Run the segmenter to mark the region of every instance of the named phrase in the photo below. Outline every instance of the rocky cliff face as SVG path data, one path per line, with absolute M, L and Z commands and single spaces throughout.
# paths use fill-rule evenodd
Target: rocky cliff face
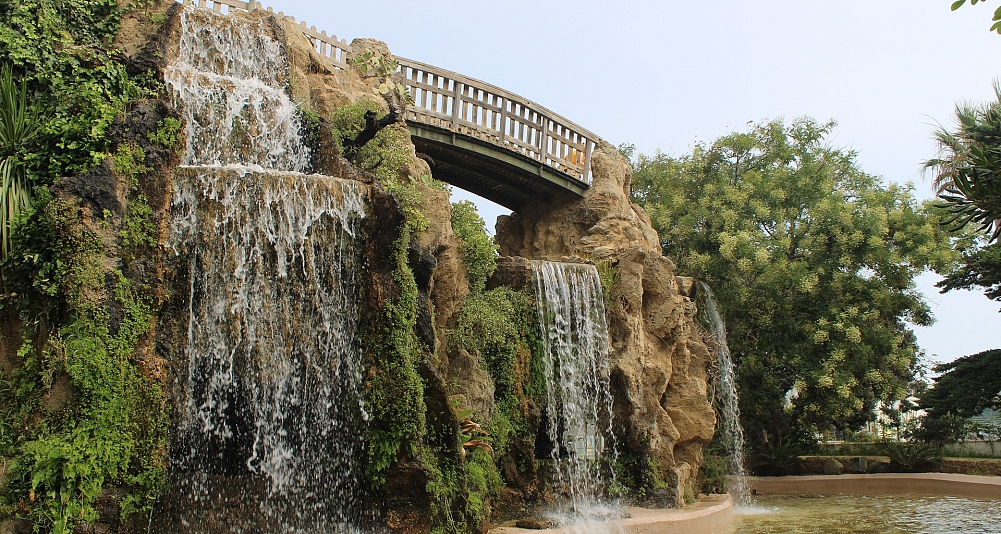
M 612 347 L 612 383 L 617 430 L 622 435 L 636 486 L 659 489 L 662 503 L 682 507 L 686 492 L 692 492 L 704 445 L 711 439 L 716 418 L 707 398 L 709 352 L 696 331 L 690 285 L 679 284 L 672 261 L 661 255 L 658 237 L 643 209 L 628 200 L 632 168 L 612 146 L 603 143 L 592 156 L 593 183 L 584 198 L 559 198 L 549 204 L 537 203 L 497 222 L 497 239 L 502 261 L 492 284 L 522 289 L 530 278 L 517 258 L 600 262 L 614 274 L 608 309 Z M 429 412 L 426 424 L 454 437 L 439 439 L 439 455 L 457 455 L 457 418 L 449 403 L 457 402 L 487 421 L 495 414 L 495 385 L 480 354 L 470 354 L 449 337 L 469 292 L 458 236 L 452 231 L 448 193 L 415 179 L 432 173 L 405 138 L 402 157 L 394 160 L 397 179 L 413 181 L 419 197 L 417 208 L 427 222 L 412 238 L 408 260 L 418 286 L 415 336 L 423 344 L 428 360 L 417 367 L 424 383 L 424 403 Z M 384 98 L 373 97 L 373 89 L 384 79 L 355 69 L 345 71 L 332 69 L 291 21 L 259 12 L 234 16 L 261 19 L 286 54 L 290 96 L 322 119 L 314 161 L 317 172 L 368 182 L 377 180 L 344 159 L 330 135 L 331 121 L 338 110 L 364 99 L 377 103 L 381 113 L 406 106 L 401 94 L 391 93 Z M 390 502 L 404 509 L 426 505 L 425 498 L 412 498 L 413 484 L 426 485 L 429 473 L 404 454 L 391 470 L 386 489 Z M 395 267 L 384 253 L 370 253 L 369 314 L 397 295 L 392 276 Z M 501 469 L 520 499 L 538 496 L 534 468 L 525 473 L 511 465 Z M 383 42 L 365 39 L 351 43 L 357 52 L 391 61 L 393 56 Z M 398 222 L 396 227 L 373 228 L 370 234 L 383 245 L 371 249 L 387 251 L 399 236 L 402 219 L 387 217 Z M 537 429 L 539 409 L 530 398 L 521 399 L 529 433 Z M 399 525 L 420 525 L 419 513 L 395 514 Z M 521 444 L 522 463 L 529 459 L 531 443 Z M 156 47 L 172 41 L 160 37 L 149 41 Z
M 626 441 L 626 454 L 635 460 L 637 484 L 668 488 L 659 496 L 673 506 L 683 506 L 685 493 L 695 494 L 694 478 L 702 461 L 702 450 L 713 434 L 715 414 L 707 399 L 708 368 L 711 355 L 694 328 L 695 306 L 689 297 L 691 286 L 676 278 L 674 263 L 661 255 L 658 238 L 645 211 L 628 199 L 632 168 L 612 146 L 603 143 L 592 156 L 593 184 L 582 199 L 565 198 L 551 205 L 536 204 L 497 221 L 497 239 L 502 259 L 497 277 L 513 284 L 526 279 L 523 262 L 504 260 L 503 256 L 560 261 L 589 261 L 602 263 L 614 273 L 613 284 L 608 288 L 610 305 L 608 310 L 612 348 L 612 383 L 616 423 Z
M 660 490 L 662 504 L 682 506 L 714 426 L 714 414 L 706 399 L 708 352 L 694 331 L 694 306 L 674 275 L 674 265 L 661 255 L 657 236 L 644 212 L 629 201 L 630 165 L 611 147 L 603 144 L 592 157 L 594 184 L 583 199 L 569 197 L 531 206 L 498 222 L 499 267 L 487 289 L 471 289 L 462 240 L 454 229 L 448 192 L 430 179 L 432 171 L 416 153 L 403 123 L 391 125 L 362 152 L 345 154 L 340 144 L 367 108 L 382 114 L 405 107 L 404 95 L 373 91 L 396 72 L 387 46 L 375 40 L 355 40 L 353 48 L 370 59 L 370 71 L 332 69 L 292 22 L 261 10 L 232 14 L 219 25 L 251 24 L 277 45 L 278 54 L 268 71 L 275 86 L 299 106 L 297 119 L 309 144 L 309 159 L 294 177 L 216 169 L 216 180 L 229 180 L 232 189 L 242 189 L 238 180 L 257 180 L 256 188 L 277 190 L 316 171 L 340 189 L 350 183 L 363 199 L 365 217 L 352 242 L 358 247 L 360 343 L 365 353 L 362 386 L 366 407 L 364 444 L 366 503 L 379 523 L 400 532 L 427 532 L 444 524 L 461 531 L 484 531 L 500 514 L 518 514 L 547 499 L 535 461 L 541 414 L 537 385 L 533 385 L 535 318 L 527 288 L 532 278 L 526 259 L 596 262 L 613 277 L 608 288 L 615 426 L 622 439 L 629 485 L 648 491 Z M 168 465 L 167 441 L 176 446 L 186 386 L 195 265 L 176 254 L 188 244 L 171 244 L 171 222 L 179 217 L 177 193 L 195 181 L 192 169 L 181 167 L 183 135 L 214 111 L 210 107 L 185 116 L 166 95 L 160 100 L 131 103 L 112 129 L 112 148 L 127 147 L 142 170 L 131 172 L 110 160 L 79 176 L 66 178 L 53 186 L 49 218 L 69 225 L 64 237 L 53 235 L 54 247 L 84 230 L 101 249 L 87 252 L 95 283 L 64 290 L 71 298 L 93 286 L 94 292 L 78 299 L 107 309 L 108 331 L 119 332 L 127 306 L 117 294 L 114 280 L 135 285 L 150 318 L 119 356 L 134 366 L 154 401 L 127 401 L 141 408 L 166 408 L 136 419 L 137 437 L 153 443 L 126 460 L 154 472 Z M 180 50 L 183 6 L 167 1 L 125 18 L 116 43 L 133 75 L 153 71 L 161 78 Z M 89 529 L 104 532 L 146 528 L 145 517 L 120 523 L 121 503 L 131 489 L 124 478 L 108 476 L 98 497 L 87 496 Z M 75 377 L 57 373 L 37 392 L 49 412 L 70 412 L 80 401 Z M 223 470 L 212 475 L 221 493 L 268 492 L 261 483 Z M 1 364 L 6 374 L 16 370 L 15 322 L 5 319 Z M 234 510 L 232 502 L 199 518 L 206 531 L 229 531 Z M 160 530 L 171 531 L 171 503 L 158 500 Z M 478 424 L 490 430 L 495 450 L 474 445 Z M 28 488 L 3 490 L 28 503 Z M 253 143 L 235 142 L 231 152 L 253 151 Z M 238 330 L 249 310 L 222 329 Z M 220 279 L 200 284 L 225 289 L 231 280 Z M 244 130 L 227 136 L 256 135 L 252 119 Z M 172 125 L 170 142 L 157 141 L 167 125 Z M 202 249 L 224 251 L 225 245 L 207 241 Z M 292 335 L 299 325 L 286 321 L 280 327 Z M 252 521 L 259 510 L 247 508 L 244 519 Z M 216 199 L 204 191 L 210 211 Z M 31 472 L 22 472 L 17 480 L 32 480 Z

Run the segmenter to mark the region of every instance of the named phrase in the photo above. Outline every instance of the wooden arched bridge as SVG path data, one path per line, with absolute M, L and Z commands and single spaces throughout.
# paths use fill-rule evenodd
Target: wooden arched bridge
M 435 177 L 516 211 L 531 200 L 549 201 L 555 194 L 566 193 L 582 196 L 591 183 L 591 155 L 600 138 L 570 121 L 524 98 L 487 83 L 416 61 L 396 57 L 405 85 L 413 100 L 406 113 L 406 121 L 417 150 L 430 158 Z M 301 22 L 298 27 L 316 49 L 335 69 L 348 70 L 353 51 L 347 42 Z M 240 10 L 262 9 L 274 12 L 254 0 L 183 0 L 188 4 L 224 13 Z

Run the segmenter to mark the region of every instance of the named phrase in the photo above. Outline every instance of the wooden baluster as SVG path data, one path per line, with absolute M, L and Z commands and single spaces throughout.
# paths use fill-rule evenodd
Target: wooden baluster
M 540 137 L 540 151 L 537 159 L 545 164 L 548 153 L 548 142 L 549 136 L 548 132 L 549 120 L 548 116 L 542 115 L 542 131 Z
M 501 99 L 500 126 L 500 138 L 499 138 L 501 145 L 505 144 L 507 125 L 507 107 L 509 102 L 507 98 L 503 97 Z
M 457 80 L 452 80 L 453 84 L 453 102 L 451 131 L 457 131 L 458 125 L 458 119 L 460 115 L 462 104 L 462 93 L 460 89 L 462 84 Z
M 591 157 L 592 153 L 595 147 L 594 141 L 588 138 L 586 145 L 586 150 L 584 168 L 582 174 L 582 181 L 590 185 L 591 181 L 590 175 Z

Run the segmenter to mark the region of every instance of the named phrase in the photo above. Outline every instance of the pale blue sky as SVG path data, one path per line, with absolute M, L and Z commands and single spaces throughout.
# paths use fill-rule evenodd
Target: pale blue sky
M 365 1 L 269 0 L 272 7 L 344 39 L 371 37 L 385 41 L 395 54 L 478 78 L 521 95 L 563 115 L 616 145 L 628 141 L 647 154 L 659 149 L 673 155 L 685 154 L 696 140 L 708 142 L 754 121 L 777 117 L 811 116 L 820 120 L 835 119 L 840 124 L 831 142 L 858 151 L 862 169 L 897 182 L 914 181 L 920 197 L 930 197 L 930 186 L 919 176 L 919 163 L 935 154 L 930 135 L 936 121 L 949 124 L 956 100 L 984 101 L 992 97 L 992 81 L 1001 76 L 1001 36 L 988 32 L 994 1 L 949 12 L 950 0 L 840 0 L 823 2 L 779 0 L 543 1 Z M 934 274 L 920 278 L 919 286 L 930 299 L 938 321 L 933 327 L 916 329 L 922 347 L 939 362 L 1001 346 L 1001 303 L 991 302 L 978 292 L 937 293 Z M 483 202 L 480 209 L 489 226 L 502 210 Z

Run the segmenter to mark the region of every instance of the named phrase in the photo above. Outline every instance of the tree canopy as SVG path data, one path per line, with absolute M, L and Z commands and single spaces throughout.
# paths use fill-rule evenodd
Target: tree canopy
M 928 306 L 914 287 L 913 278 L 930 266 L 944 267 L 955 256 L 935 217 L 914 199 L 911 186 L 889 185 L 859 169 L 853 152 L 831 147 L 826 140 L 835 125 L 802 118 L 787 124 L 779 120 L 752 125 L 747 132 L 725 135 L 710 145 L 698 143 L 690 154 L 678 158 L 659 153 L 634 160 L 633 198 L 647 209 L 662 240 L 664 253 L 678 262 L 680 272 L 706 281 L 716 294 L 730 332 L 730 348 L 737 362 L 744 428 L 759 435 L 835 425 L 857 426 L 871 418 L 876 402 L 903 399 L 920 353 L 907 321 L 924 326 L 933 322 Z
M 994 244 L 982 247 L 972 247 L 962 252 L 962 256 L 959 266 L 945 274 L 944 279 L 935 285 L 945 292 L 952 290 L 982 288 L 986 297 L 1001 302 L 1001 243 Z
M 986 234 L 991 243 L 1001 237 L 1001 86 L 995 84 L 996 100 L 982 105 L 958 104 L 955 111 L 957 127 L 954 132 L 941 127 L 934 133 L 939 149 L 939 156 L 924 163 L 925 169 L 935 172 L 935 185 L 942 201 L 939 205 L 952 216 L 942 221 L 954 231 L 958 231 L 971 224 Z
M 920 398 L 920 406 L 927 411 L 930 417 L 942 417 L 948 414 L 964 417 L 974 416 L 989 408 L 1001 409 L 1001 349 L 994 349 L 959 358 L 951 362 L 936 366 L 933 370 L 944 373 L 935 379 L 934 387 L 929 388 Z
M 995 31 L 1001 35 L 1001 6 L 994 11 L 992 19 L 993 23 L 989 31 Z M 965 5 L 967 0 L 954 0 L 950 9 L 954 11 Z M 982 2 L 986 3 L 985 0 L 970 0 L 970 4 L 973 5 Z

